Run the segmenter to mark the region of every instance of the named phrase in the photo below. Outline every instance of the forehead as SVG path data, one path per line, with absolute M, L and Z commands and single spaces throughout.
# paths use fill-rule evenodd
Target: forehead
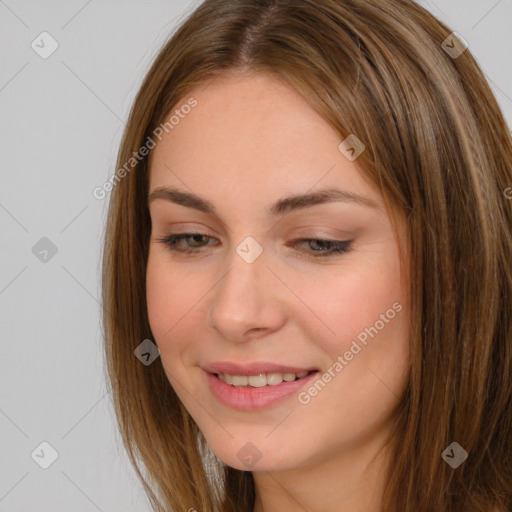
M 369 184 L 355 162 L 350 161 L 337 149 L 342 140 L 332 127 L 290 86 L 272 75 L 264 74 L 241 75 L 233 72 L 218 76 L 215 80 L 191 90 L 173 109 L 167 118 L 192 98 L 198 103 L 187 115 L 182 112 L 178 122 L 158 143 L 151 156 L 150 190 L 163 185 L 185 186 L 202 195 L 211 196 L 215 190 L 267 198 L 274 195 L 280 197 L 286 193 L 304 193 L 319 185 L 323 187 L 340 186 L 350 191 L 365 192 L 378 200 L 379 195 Z

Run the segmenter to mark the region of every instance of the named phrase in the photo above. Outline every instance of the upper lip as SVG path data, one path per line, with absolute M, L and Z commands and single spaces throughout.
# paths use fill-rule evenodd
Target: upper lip
M 256 362 L 248 364 L 238 364 L 230 362 L 215 362 L 202 366 L 202 369 L 212 374 L 225 373 L 232 375 L 248 376 L 253 375 L 257 375 L 261 373 L 295 373 L 295 374 L 306 371 L 317 371 L 317 368 L 307 367 L 291 366 L 283 365 L 267 362 Z

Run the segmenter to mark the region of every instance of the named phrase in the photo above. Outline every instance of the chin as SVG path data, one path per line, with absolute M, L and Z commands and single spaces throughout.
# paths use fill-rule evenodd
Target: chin
M 264 438 L 269 432 L 267 428 L 262 434 L 250 442 L 250 436 L 229 438 L 229 440 L 211 440 L 205 436 L 211 449 L 216 456 L 225 464 L 241 471 L 275 472 L 288 470 L 301 466 L 301 461 L 295 459 L 294 454 L 297 455 L 297 451 L 281 437 L 276 436 L 272 441 Z

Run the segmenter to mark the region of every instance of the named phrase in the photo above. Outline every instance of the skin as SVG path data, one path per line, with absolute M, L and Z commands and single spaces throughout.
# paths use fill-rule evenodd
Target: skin
M 159 142 L 151 154 L 150 191 L 162 186 L 171 186 L 200 195 L 216 205 L 218 217 L 161 199 L 150 202 L 152 228 L 147 273 L 147 295 L 150 324 L 168 380 L 203 433 L 214 453 L 227 465 L 247 472 L 248 468 L 236 455 L 247 442 L 252 442 L 263 455 L 252 468 L 257 496 L 254 512 L 292 511 L 331 512 L 378 511 L 383 487 L 383 475 L 388 459 L 384 443 L 391 430 L 396 406 L 408 380 L 410 363 L 408 337 L 408 280 L 400 264 L 398 240 L 406 241 L 404 220 L 400 218 L 396 235 L 379 191 L 365 176 L 356 161 L 350 161 L 337 149 L 342 139 L 295 90 L 272 76 L 261 74 L 245 75 L 229 72 L 190 92 L 199 105 Z M 268 361 L 303 367 L 315 367 L 326 373 L 364 329 L 374 325 L 397 301 L 403 309 L 379 331 L 307 405 L 300 404 L 296 395 L 270 408 L 257 411 L 236 411 L 219 403 L 210 391 L 201 365 L 217 361 Z M 317 205 L 276 218 L 267 215 L 267 208 L 280 198 L 334 186 L 376 201 L 376 209 L 352 202 L 334 202 Z M 317 239 L 354 240 L 350 252 L 315 259 L 315 242 L 289 246 L 294 240 Z M 173 252 L 158 239 L 195 230 L 211 238 L 183 238 L 177 246 L 199 251 L 191 255 Z M 263 247 L 263 253 L 250 265 L 236 253 L 237 246 L 250 235 Z

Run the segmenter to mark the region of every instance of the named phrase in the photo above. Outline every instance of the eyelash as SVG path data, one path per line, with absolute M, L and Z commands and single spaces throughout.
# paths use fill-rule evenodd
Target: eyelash
M 327 258 L 346 253 L 350 251 L 352 246 L 353 240 L 342 241 L 325 239 L 318 239 L 313 238 L 309 239 L 299 239 L 292 242 L 292 247 L 296 247 L 299 242 L 309 242 L 314 241 L 329 244 L 334 247 L 326 251 L 311 251 L 308 257 L 317 258 Z M 166 245 L 168 250 L 172 252 L 176 252 L 182 254 L 188 254 L 197 253 L 204 247 L 179 249 L 176 248 L 176 242 L 190 237 L 201 236 L 211 240 L 213 237 L 200 233 L 184 233 L 173 235 L 157 240 L 157 241 Z

